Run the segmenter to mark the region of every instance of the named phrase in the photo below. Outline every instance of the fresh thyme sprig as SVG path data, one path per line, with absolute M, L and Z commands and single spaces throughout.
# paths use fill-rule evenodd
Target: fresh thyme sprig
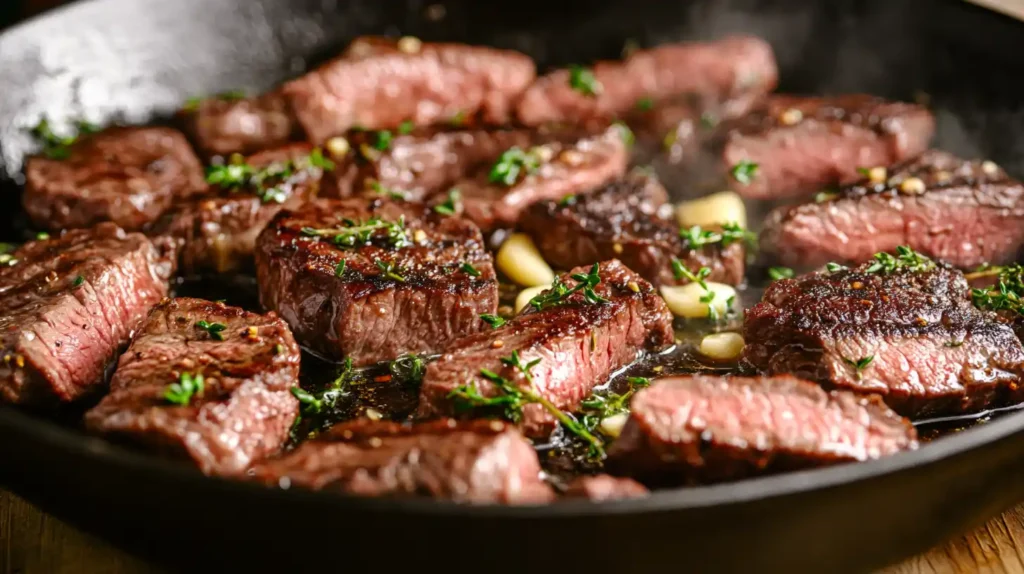
M 193 397 L 202 397 L 205 389 L 203 374 L 195 374 L 184 372 L 180 374 L 178 382 L 170 384 L 165 390 L 163 397 L 167 402 L 181 406 L 188 406 Z
M 293 438 L 303 419 L 313 419 L 316 423 L 312 433 L 327 425 L 327 416 L 337 409 L 341 399 L 348 395 L 348 387 L 359 378 L 359 374 L 353 367 L 352 361 L 349 357 L 338 371 L 331 383 L 315 393 L 307 391 L 297 386 L 291 388 L 291 392 L 298 400 L 300 404 L 300 411 L 292 425 L 291 432 Z
M 527 384 L 519 387 L 514 382 L 487 369 L 480 369 L 480 376 L 494 384 L 497 394 L 489 397 L 483 396 L 475 384 L 463 385 L 455 389 L 448 395 L 455 403 L 457 409 L 463 411 L 481 408 L 486 409 L 500 409 L 505 419 L 518 423 L 522 420 L 524 406 L 528 404 L 539 404 L 553 416 L 566 430 L 587 442 L 589 446 L 589 453 L 592 458 L 599 459 L 604 457 L 604 442 L 592 433 L 572 415 L 563 411 L 542 395 L 536 391 L 531 370 L 542 360 L 538 358 L 525 363 L 521 360 L 518 351 L 513 351 L 511 356 L 499 359 L 503 364 L 520 372 Z
M 899 246 L 895 249 L 898 255 L 894 256 L 888 253 L 878 253 L 874 255 L 874 262 L 865 269 L 865 273 L 874 273 L 889 274 L 901 270 L 916 272 L 926 271 L 934 268 L 935 264 L 931 259 L 915 251 L 908 246 Z
M 401 282 L 405 282 L 406 278 L 401 273 L 404 271 L 393 261 L 384 261 L 380 259 L 376 259 L 375 264 L 381 272 L 381 275 L 390 279 Z
M 315 148 L 308 156 L 277 162 L 258 168 L 242 161 L 234 161 L 221 165 L 215 165 L 207 167 L 206 178 L 207 183 L 234 192 L 245 188 L 252 189 L 264 203 L 283 203 L 288 197 L 287 187 L 291 178 L 296 175 L 314 169 L 329 171 L 335 168 L 334 162 L 324 156 L 321 148 Z
M 577 273 L 570 276 L 578 283 L 570 289 L 558 276 L 553 282 L 551 288 L 539 294 L 530 300 L 530 305 L 538 311 L 567 303 L 570 296 L 578 292 L 582 293 L 584 301 L 590 304 L 601 304 L 606 303 L 607 299 L 598 295 L 593 289 L 601 282 L 599 274 L 599 263 L 595 263 L 588 274 Z
M 724 247 L 736 242 L 745 242 L 748 246 L 756 247 L 757 235 L 743 228 L 738 224 L 733 222 L 723 224 L 720 231 L 704 229 L 700 226 L 693 226 L 689 228 L 681 228 L 679 232 L 680 238 L 687 242 L 687 246 L 691 249 L 699 249 L 708 245 L 719 243 Z
M 595 431 L 603 420 L 615 415 L 629 411 L 628 402 L 638 389 L 650 386 L 650 379 L 643 377 L 629 377 L 630 389 L 623 394 L 611 393 L 600 394 L 595 392 L 581 403 L 581 407 L 584 412 L 580 419 L 581 424 L 590 431 Z
M 1008 266 L 998 268 L 997 282 L 994 286 L 987 288 L 978 288 L 972 289 L 972 300 L 975 306 L 981 309 L 993 311 L 1008 311 L 1024 316 L 1024 267 L 1015 263 Z
M 524 151 L 516 146 L 505 151 L 498 159 L 492 168 L 489 175 L 489 181 L 511 186 L 517 182 L 522 173 L 533 173 L 540 167 L 540 159 L 536 153 Z
M 302 234 L 309 237 L 330 237 L 335 245 L 345 248 L 352 248 L 371 244 L 374 239 L 380 237 L 384 237 L 386 245 L 394 249 L 399 249 L 411 244 L 405 224 L 404 215 L 397 222 L 386 221 L 378 217 L 373 217 L 363 221 L 356 221 L 349 219 L 342 219 L 343 227 L 323 228 L 304 227 L 300 230 Z

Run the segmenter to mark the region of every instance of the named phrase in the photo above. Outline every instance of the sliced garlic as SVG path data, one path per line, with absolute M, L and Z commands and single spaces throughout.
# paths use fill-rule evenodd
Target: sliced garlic
M 499 249 L 496 258 L 497 266 L 502 272 L 516 283 L 522 286 L 527 287 L 542 285 L 550 285 L 553 281 L 555 276 L 553 271 L 540 254 L 532 240 L 528 235 L 521 233 L 512 233 L 503 243 Z
M 747 220 L 746 209 L 742 199 L 739 195 L 731 191 L 722 191 L 705 197 L 680 203 L 676 210 L 677 220 L 681 226 L 690 227 L 696 225 L 704 227 L 733 223 L 737 224 L 743 228 L 747 228 Z
M 724 316 L 729 309 L 730 301 L 735 299 L 736 291 L 732 286 L 707 281 L 708 292 L 698 283 L 692 283 L 680 286 L 662 286 L 660 290 L 663 297 L 671 312 L 677 316 L 694 319 L 709 318 L 709 309 L 713 307 L 717 316 Z M 707 296 L 709 291 L 715 294 L 710 301 L 704 302 L 700 300 Z
M 326 142 L 325 146 L 329 154 L 335 158 L 342 158 L 349 152 L 351 148 L 350 144 L 346 138 L 338 136 L 330 139 Z
M 530 300 L 549 288 L 551 285 L 542 285 L 540 286 L 530 287 L 522 290 L 516 297 L 514 310 L 517 314 L 522 310 L 529 305 Z
M 744 339 L 740 334 L 731 332 L 724 332 L 705 336 L 700 343 L 699 350 L 701 354 L 713 359 L 720 360 L 733 360 L 738 358 L 742 353 L 745 343 Z
M 604 434 L 611 437 L 618 437 L 625 425 L 628 419 L 628 413 L 619 413 L 605 418 L 599 423 L 600 431 Z

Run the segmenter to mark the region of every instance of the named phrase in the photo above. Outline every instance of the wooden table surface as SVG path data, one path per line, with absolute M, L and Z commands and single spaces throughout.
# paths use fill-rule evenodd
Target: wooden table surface
M 0 491 L 0 574 L 154 574 L 164 572 L 124 553 L 41 512 L 16 496 Z M 884 570 L 881 574 L 956 574 L 968 572 L 997 573 L 1024 573 L 1024 504 L 992 520 L 973 532 L 956 537 L 931 551 Z

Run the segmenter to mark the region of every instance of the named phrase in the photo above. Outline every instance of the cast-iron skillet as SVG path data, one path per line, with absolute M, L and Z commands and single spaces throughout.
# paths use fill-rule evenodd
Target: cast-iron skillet
M 889 459 L 721 485 L 659 492 L 644 500 L 599 504 L 569 502 L 534 508 L 469 507 L 424 500 L 397 501 L 278 490 L 205 477 L 183 465 L 127 451 L 37 416 L 0 407 L 0 483 L 53 514 L 149 558 L 191 570 L 290 572 L 368 567 L 376 571 L 443 568 L 447 571 L 760 571 L 863 572 L 917 553 L 1024 498 L 1024 413 L 1006 416 Z M 1020 177 L 1024 167 L 1024 150 L 1015 142 L 1024 129 L 1020 104 L 1024 24 L 956 1 L 707 1 L 627 0 L 595 3 L 448 1 L 441 21 L 425 18 L 427 2 L 369 0 L 91 0 L 62 9 L 0 34 L 0 173 L 8 173 L 3 199 L 14 206 L 22 156 L 31 147 L 23 131 L 45 113 L 53 119 L 142 122 L 166 116 L 189 96 L 238 88 L 263 89 L 338 51 L 354 34 L 397 33 L 518 48 L 535 57 L 542 67 L 615 56 L 630 37 L 645 45 L 673 39 L 705 39 L 740 30 L 765 36 L 777 50 L 785 91 L 816 93 L 863 91 L 904 99 L 927 93 L 939 119 L 938 145 L 962 154 L 990 157 Z

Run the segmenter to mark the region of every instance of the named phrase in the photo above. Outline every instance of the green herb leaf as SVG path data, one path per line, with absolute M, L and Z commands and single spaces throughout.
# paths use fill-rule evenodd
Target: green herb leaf
M 393 137 L 392 132 L 385 130 L 377 131 L 374 147 L 380 151 L 385 151 L 390 148 Z
M 653 99 L 649 97 L 645 97 L 640 99 L 636 101 L 635 108 L 639 111 L 643 112 L 652 110 L 654 106 Z
M 453 188 L 448 191 L 446 202 L 434 206 L 434 211 L 440 214 L 451 216 L 455 215 L 462 209 L 461 198 L 461 193 L 457 188 Z
M 397 222 L 385 221 L 378 217 L 374 217 L 360 222 L 349 220 L 343 220 L 343 226 L 332 228 L 302 228 L 301 233 L 308 237 L 329 237 L 336 246 L 343 248 L 354 248 L 371 244 L 375 241 L 381 239 L 386 246 L 397 250 L 411 244 L 403 215 Z
M 972 290 L 972 301 L 977 308 L 998 312 L 1005 311 L 1024 316 L 1024 268 L 1019 264 L 1015 263 L 1004 267 L 986 268 L 982 273 L 989 275 L 994 271 L 998 273 L 996 282 L 994 286 L 982 289 L 976 288 Z
M 335 266 L 335 276 L 341 278 L 344 274 L 347 264 L 347 260 L 342 260 Z
M 826 264 L 826 268 L 829 273 L 834 273 L 843 270 L 847 269 L 847 267 L 843 265 L 833 262 L 829 262 Z
M 470 263 L 464 263 L 460 265 L 460 270 L 469 275 L 475 277 L 481 276 L 481 272 L 477 269 Z
M 839 193 L 834 190 L 825 190 L 817 193 L 814 197 L 814 201 L 817 203 L 824 203 L 830 201 L 839 197 Z
M 524 152 L 520 147 L 512 147 L 503 153 L 492 168 L 489 175 L 489 181 L 510 186 L 514 185 L 522 173 L 534 173 L 540 166 L 540 160 L 534 152 Z
M 932 269 L 935 265 L 931 259 L 915 251 L 908 246 L 897 246 L 897 256 L 886 253 L 878 253 L 874 255 L 874 262 L 865 269 L 865 273 L 874 273 L 889 274 L 898 271 L 920 272 Z
M 574 205 L 577 203 L 577 196 L 571 194 L 567 195 L 560 200 L 558 204 L 560 207 L 564 207 Z
M 223 341 L 224 339 L 223 331 L 227 328 L 225 324 L 214 322 L 216 323 L 210 323 L 204 320 L 199 320 L 195 325 L 199 328 L 208 332 L 208 333 L 214 340 Z
M 83 276 L 79 275 L 74 278 L 73 283 L 73 287 L 77 287 L 81 286 L 84 282 L 85 281 Z
M 481 314 L 480 318 L 487 323 L 494 329 L 496 329 L 502 326 L 506 323 L 505 319 L 499 316 L 491 314 Z
M 163 397 L 168 402 L 182 406 L 189 405 L 193 397 L 202 397 L 205 389 L 203 374 L 194 374 L 185 372 L 180 374 L 178 382 L 170 384 L 165 390 Z
M 599 274 L 599 263 L 595 263 L 588 274 L 577 273 L 570 276 L 578 283 L 571 289 L 557 276 L 551 287 L 530 300 L 530 305 L 538 311 L 568 303 L 570 296 L 578 292 L 582 293 L 584 302 L 591 304 L 601 304 L 606 303 L 607 299 L 597 295 L 594 289 L 601 281 Z
M 843 357 L 843 361 L 852 367 L 855 371 L 857 378 L 860 379 L 863 370 L 869 366 L 874 361 L 874 355 L 870 355 L 856 360 L 853 360 Z
M 38 241 L 42 241 L 50 239 L 50 234 L 46 232 L 40 232 L 36 234 L 35 239 Z
M 400 274 L 401 270 L 396 264 L 395 262 L 391 261 L 386 262 L 376 258 L 375 263 L 383 276 L 400 282 L 404 282 L 406 281 L 405 277 Z
M 414 123 L 411 121 L 405 121 L 400 124 L 398 129 L 398 133 L 404 135 L 411 133 L 415 127 Z
M 596 78 L 592 70 L 588 68 L 576 65 L 569 67 L 569 82 L 572 89 L 588 97 L 595 97 L 603 92 L 603 86 Z
M 713 114 L 709 112 L 703 112 L 700 117 L 701 126 L 707 129 L 711 129 L 717 126 L 719 121 L 717 117 Z
M 785 279 L 793 278 L 795 274 L 793 270 L 789 268 L 785 267 L 771 267 L 768 271 L 769 277 L 774 281 Z
M 757 175 L 759 168 L 758 164 L 746 160 L 742 160 L 731 168 L 730 173 L 735 180 L 740 183 L 745 185 L 749 185 Z
M 757 238 L 756 234 L 744 229 L 734 222 L 722 225 L 721 230 L 705 230 L 698 226 L 693 226 L 689 228 L 681 228 L 679 234 L 680 238 L 686 241 L 688 249 L 699 249 L 712 244 L 721 243 L 724 248 L 735 242 L 741 241 L 745 242 L 752 248 L 756 247 Z
M 74 144 L 80 135 L 86 133 L 93 133 L 98 130 L 93 125 L 83 121 L 77 122 L 78 131 L 74 134 L 62 136 L 55 133 L 52 129 L 47 117 L 43 116 L 37 125 L 30 130 L 31 134 L 39 141 L 42 147 L 41 153 L 49 159 L 60 160 L 67 159 L 70 155 L 70 146 Z
M 406 354 L 401 356 L 389 363 L 389 370 L 394 380 L 405 383 L 414 384 L 418 384 L 422 381 L 425 371 L 425 361 L 419 356 L 411 354 Z

